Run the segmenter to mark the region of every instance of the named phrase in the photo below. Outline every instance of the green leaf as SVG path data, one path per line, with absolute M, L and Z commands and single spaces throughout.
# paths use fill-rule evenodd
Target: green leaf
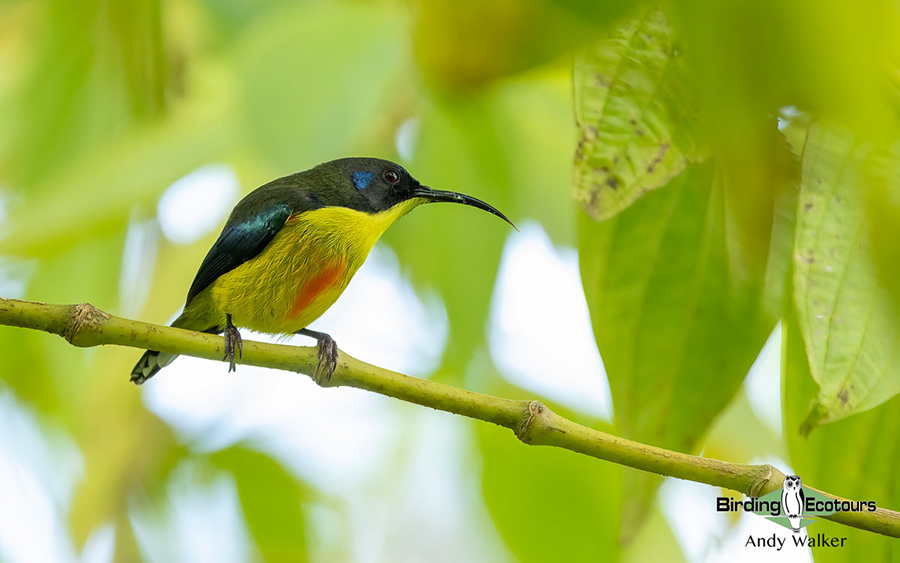
M 889 290 L 896 309 L 900 304 L 900 263 L 896 260 L 900 253 L 900 180 L 900 141 L 896 140 L 883 143 L 880 147 L 882 155 L 873 158 L 878 175 L 871 175 L 866 212 L 870 228 L 870 237 L 874 259 L 878 269 L 879 283 Z M 895 126 L 891 128 L 891 133 L 896 134 L 900 127 Z
M 96 352 L 75 348 L 62 339 L 46 334 L 19 331 L 14 340 L 3 341 L 20 353 L 0 356 L 0 370 L 4 380 L 14 388 L 20 396 L 36 403 L 47 412 L 70 415 L 73 422 L 84 417 L 77 405 L 78 399 L 86 396 L 96 379 L 90 376 L 97 368 Z M 77 243 L 68 252 L 37 261 L 34 273 L 29 277 L 26 298 L 47 302 L 70 303 L 90 302 L 103 310 L 115 312 L 117 305 L 117 284 L 121 258 L 123 238 L 121 232 L 102 237 L 73 241 Z
M 265 561 L 282 561 L 301 562 L 307 559 L 305 528 L 305 520 L 301 504 L 305 496 L 303 486 L 277 462 L 264 454 L 239 446 L 235 446 L 211 455 L 210 460 L 215 466 L 230 471 L 235 478 L 238 494 L 247 522 Z
M 662 187 L 685 169 L 688 160 L 675 137 L 673 122 L 668 115 L 673 107 L 682 107 L 688 102 L 683 98 L 676 101 L 670 97 L 679 87 L 681 76 L 671 29 L 663 12 L 655 11 L 640 20 L 628 22 L 596 47 L 578 56 L 575 65 L 576 114 L 582 131 L 575 161 L 575 198 L 596 221 L 610 218 L 629 206 L 646 192 Z
M 505 77 L 566 56 L 570 52 L 595 39 L 601 29 L 614 24 L 641 3 L 633 0 L 608 0 L 601 2 L 590 0 L 494 0 L 490 2 L 479 0 L 437 0 L 416 4 L 415 52 L 421 71 L 430 81 L 450 90 L 473 92 Z
M 623 495 L 621 467 L 554 448 L 528 446 L 516 440 L 509 431 L 492 425 L 477 424 L 477 433 L 483 458 L 482 483 L 484 497 L 493 520 L 506 544 L 520 562 L 617 560 L 619 552 L 619 514 Z
M 14 140 L 10 147 L 12 154 L 6 157 L 15 186 L 30 187 L 47 179 L 56 167 L 93 151 L 120 134 L 124 126 L 133 124 L 141 118 L 154 117 L 163 111 L 168 85 L 165 70 L 165 54 L 172 46 L 162 42 L 169 37 L 160 33 L 162 5 L 156 0 L 139 0 L 109 4 L 91 0 L 78 3 L 50 1 L 41 9 L 41 17 L 22 22 L 23 33 L 33 39 L 14 50 L 29 53 L 27 57 L 13 57 L 29 66 L 26 79 L 16 91 L 16 103 L 9 115 L 4 115 L 4 125 L 13 131 Z M 37 31 L 30 28 L 33 21 L 40 21 Z
M 575 210 L 571 204 L 571 157 L 576 129 L 571 120 L 571 70 L 569 65 L 549 73 L 507 81 L 490 92 L 490 118 L 497 133 L 500 147 L 496 154 L 508 172 L 506 205 L 511 206 L 502 210 L 518 225 L 528 219 L 537 220 L 555 243 L 574 246 L 576 242 Z
M 240 80 L 240 108 L 243 129 L 250 146 L 271 161 L 278 171 L 286 173 L 304 169 L 325 161 L 361 152 L 363 139 L 375 129 L 394 128 L 397 124 L 389 121 L 398 96 L 413 89 L 411 63 L 408 59 L 404 32 L 407 22 L 404 12 L 381 4 L 287 3 L 271 10 L 249 27 L 236 45 L 237 76 Z
M 575 234 L 574 210 L 570 198 L 571 169 L 567 163 L 571 151 L 574 128 L 570 121 L 570 95 L 567 77 L 555 72 L 508 81 L 487 92 L 463 96 L 423 96 L 419 104 L 420 126 L 413 159 L 408 168 L 421 182 L 436 188 L 461 191 L 484 200 L 506 213 L 516 224 L 536 218 L 556 242 L 574 244 Z M 506 238 L 515 233 L 510 225 L 470 208 L 450 205 L 421 208 L 390 228 L 383 238 L 395 249 L 417 285 L 437 289 L 447 309 L 450 331 L 443 368 L 450 377 L 461 377 L 475 350 L 484 345 L 484 333 L 497 270 Z
M 646 522 L 635 535 L 634 540 L 627 546 L 623 546 L 621 561 L 625 563 L 643 563 L 649 561 L 664 561 L 668 563 L 678 563 L 687 561 L 672 530 L 659 508 L 651 511 Z
M 581 274 L 597 343 L 610 381 L 616 424 L 628 438 L 682 451 L 692 451 L 715 417 L 729 404 L 776 321 L 762 305 L 765 291 L 765 270 L 744 268 L 743 276 L 732 275 L 742 264 L 742 255 L 730 253 L 726 212 L 727 194 L 708 165 L 692 165 L 666 188 L 650 193 L 610 221 L 596 222 L 583 215 L 580 226 Z M 661 479 L 651 475 L 626 473 L 629 495 L 624 527 L 631 530 L 642 517 Z
M 91 393 L 80 400 L 81 413 L 84 418 L 77 429 L 77 439 L 85 461 L 85 475 L 77 490 L 68 514 L 70 533 L 76 545 L 81 547 L 97 527 L 112 521 L 125 522 L 130 495 L 146 492 L 163 483 L 174 467 L 188 455 L 185 449 L 178 445 L 170 428 L 143 407 L 140 396 L 118 385 L 111 385 L 109 378 L 105 378 L 106 384 L 92 382 L 88 384 Z M 121 359 L 125 354 L 114 354 L 112 358 L 98 362 L 97 372 L 109 374 L 114 370 L 108 366 L 120 367 L 121 363 L 109 361 L 114 358 Z M 117 545 L 117 549 L 133 549 L 133 540 L 128 544 Z M 89 413 L 103 412 L 103 417 L 93 417 Z M 126 538 L 129 533 L 120 531 Z
M 48 180 L 35 188 L 23 206 L 13 215 L 8 236 L 0 240 L 0 249 L 3 253 L 28 256 L 62 253 L 85 238 L 124 230 L 129 212 L 137 205 L 155 205 L 160 194 L 174 181 L 201 165 L 222 157 L 231 144 L 233 137 L 233 127 L 223 113 L 225 98 L 212 96 L 204 97 L 202 108 L 193 103 L 150 126 L 130 129 L 114 141 L 86 154 L 68 167 L 51 166 Z
M 877 272 L 871 256 L 870 234 L 865 221 L 865 195 L 869 149 L 846 130 L 816 124 L 811 129 L 804 150 L 794 256 L 794 298 L 799 326 L 805 343 L 812 377 L 820 387 L 804 425 L 805 430 L 872 408 L 900 392 L 900 365 L 895 360 L 900 332 L 897 315 L 888 292 L 878 282 Z
M 750 463 L 776 455 L 783 458 L 786 454 L 785 448 L 780 436 L 761 421 L 752 409 L 746 393 L 742 389 L 722 414 L 716 420 L 705 437 L 703 449 L 705 456 L 737 463 Z M 777 397 L 777 390 L 773 390 L 773 395 Z M 734 438 L 740 436 L 739 440 Z
M 900 398 L 896 397 L 873 409 L 820 427 L 806 437 L 798 431 L 809 409 L 809 398 L 816 394 L 817 385 L 811 375 L 804 340 L 795 315 L 789 313 L 783 323 L 782 348 L 785 430 L 791 465 L 806 485 L 854 500 L 874 500 L 878 507 L 896 509 L 900 504 L 900 482 L 897 477 L 897 468 L 900 463 Z M 842 548 L 817 548 L 812 551 L 815 562 L 897 561 L 900 556 L 900 542 L 894 539 L 819 519 L 809 531 L 848 539 Z
M 435 205 L 416 210 L 389 230 L 385 238 L 397 252 L 402 264 L 411 270 L 413 280 L 417 285 L 436 288 L 446 307 L 450 330 L 442 368 L 449 376 L 461 379 L 475 350 L 484 345 L 484 329 L 504 241 L 512 230 L 508 224 L 483 212 L 459 205 Z M 435 188 L 460 191 L 484 200 L 501 210 L 505 210 L 510 184 L 510 174 L 492 117 L 493 104 L 489 98 L 474 97 L 459 99 L 423 100 L 421 126 L 414 159 L 409 168 L 420 181 Z

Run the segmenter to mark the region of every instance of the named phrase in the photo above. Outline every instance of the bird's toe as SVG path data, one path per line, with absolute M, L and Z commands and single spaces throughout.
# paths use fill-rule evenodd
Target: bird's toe
M 338 348 L 334 339 L 327 335 L 323 335 L 318 342 L 318 364 L 314 376 L 315 381 L 320 385 L 322 385 L 330 380 L 336 366 L 338 352 Z
M 236 371 L 236 366 L 235 359 L 236 351 L 239 358 L 242 358 L 242 338 L 236 327 L 232 326 L 227 326 L 223 334 L 225 342 L 225 354 L 222 360 L 229 360 L 229 372 L 233 372 Z

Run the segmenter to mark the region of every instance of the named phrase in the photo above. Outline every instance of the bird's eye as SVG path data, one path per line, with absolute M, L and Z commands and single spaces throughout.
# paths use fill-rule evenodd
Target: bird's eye
M 383 178 L 389 183 L 393 185 L 399 183 L 400 179 L 400 175 L 399 172 L 393 169 L 386 169 L 383 174 Z

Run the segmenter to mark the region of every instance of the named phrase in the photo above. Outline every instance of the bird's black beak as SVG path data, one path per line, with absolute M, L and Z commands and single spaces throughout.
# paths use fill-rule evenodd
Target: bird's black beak
M 457 192 L 438 190 L 433 189 L 426 186 L 419 186 L 413 192 L 413 197 L 418 197 L 426 200 L 429 202 L 448 202 L 457 203 L 474 207 L 488 212 L 501 218 L 512 226 L 518 231 L 517 227 L 501 212 L 492 206 L 485 202 L 476 198 Z

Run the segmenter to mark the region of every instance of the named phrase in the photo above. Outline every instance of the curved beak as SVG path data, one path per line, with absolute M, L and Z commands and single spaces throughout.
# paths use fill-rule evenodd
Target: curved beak
M 420 186 L 413 191 L 413 196 L 424 199 L 428 202 L 446 202 L 457 203 L 474 207 L 488 212 L 499 217 L 508 223 L 518 231 L 517 227 L 501 212 L 492 206 L 485 202 L 476 198 L 457 192 L 439 190 L 435 190 L 426 186 Z

